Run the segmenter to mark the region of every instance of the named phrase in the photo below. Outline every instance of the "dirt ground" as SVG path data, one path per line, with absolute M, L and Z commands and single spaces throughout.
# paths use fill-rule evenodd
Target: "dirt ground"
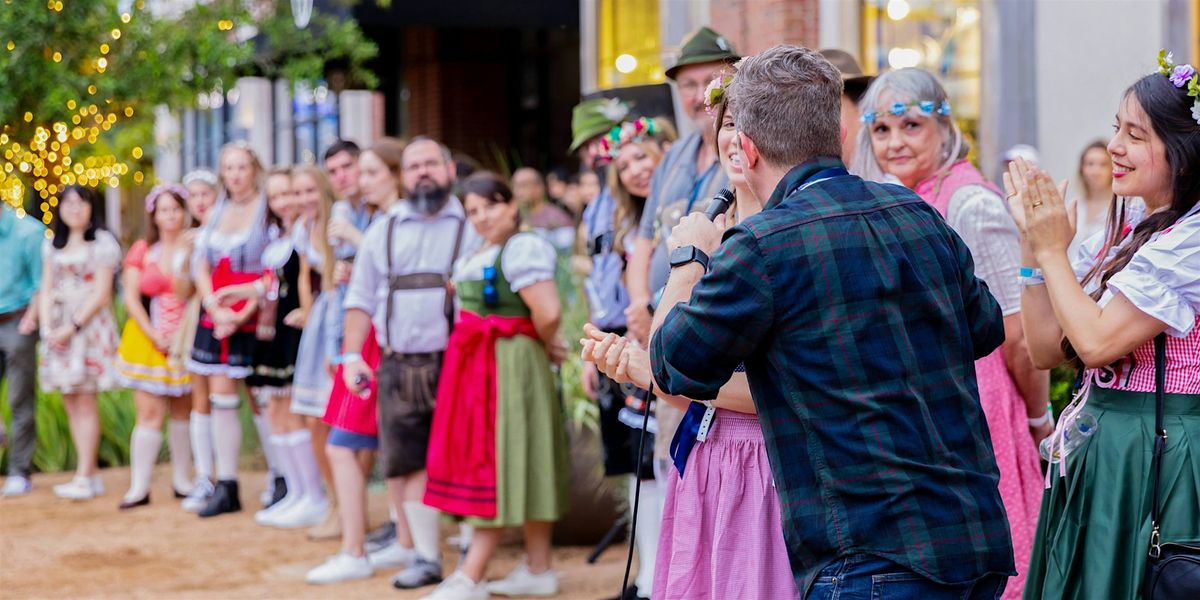
M 243 512 L 204 520 L 183 511 L 171 496 L 169 467 L 161 464 L 155 473 L 151 505 L 121 512 L 116 507 L 128 484 L 128 469 L 110 469 L 102 472 L 106 494 L 89 502 L 74 502 L 53 496 L 52 486 L 70 480 L 70 474 L 35 475 L 32 495 L 0 499 L 0 599 L 51 598 L 419 598 L 433 588 L 403 592 L 390 587 L 391 570 L 381 571 L 370 579 L 327 586 L 309 586 L 303 581 L 306 571 L 339 550 L 339 541 L 311 542 L 301 530 L 286 531 L 255 525 L 253 516 L 265 479 L 262 473 L 242 473 Z M 594 566 L 584 561 L 590 547 L 558 548 L 554 567 L 560 574 L 561 598 L 595 599 L 613 597 L 619 589 L 624 565 L 624 547 L 611 546 Z M 502 578 L 520 559 L 520 547 L 503 547 L 489 571 L 490 578 Z M 373 526 L 387 518 L 386 500 L 382 490 L 370 493 L 369 506 Z M 443 551 L 444 564 L 455 565 L 458 555 L 446 546 Z M 452 533 L 449 527 L 443 527 L 443 539 Z

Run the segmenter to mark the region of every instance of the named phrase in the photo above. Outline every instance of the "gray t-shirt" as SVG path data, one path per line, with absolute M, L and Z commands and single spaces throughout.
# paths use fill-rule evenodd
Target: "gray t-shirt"
M 647 199 L 638 231 L 639 238 L 652 240 L 656 246 L 650 262 L 649 278 L 650 290 L 654 296 L 665 286 L 670 270 L 667 243 L 671 230 L 686 214 L 705 210 L 715 193 L 728 185 L 728 179 L 718 161 L 702 172 L 697 172 L 697 158 L 703 139 L 699 132 L 694 132 L 673 144 L 654 172 L 650 194 Z

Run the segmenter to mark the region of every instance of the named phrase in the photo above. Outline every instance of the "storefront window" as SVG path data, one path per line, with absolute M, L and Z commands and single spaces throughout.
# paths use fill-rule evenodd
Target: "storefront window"
M 946 87 L 958 124 L 972 140 L 977 136 L 980 102 L 981 33 L 979 24 L 980 12 L 977 0 L 863 0 L 863 69 L 873 74 L 906 67 L 919 67 L 935 73 Z
M 597 68 L 596 73 L 598 88 L 608 88 L 660 83 L 665 81 L 661 56 L 659 13 L 659 0 L 599 0 L 596 4 L 598 13 L 597 42 Z

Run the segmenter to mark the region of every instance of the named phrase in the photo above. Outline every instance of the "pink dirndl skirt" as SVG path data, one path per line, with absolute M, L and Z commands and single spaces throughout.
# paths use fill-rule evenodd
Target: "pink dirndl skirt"
M 672 467 L 667 489 L 652 594 L 655 600 L 676 599 L 699 600 L 800 598 L 790 567 L 782 530 L 781 513 L 760 425 L 756 416 L 719 409 L 707 440 L 694 445 L 682 479 Z

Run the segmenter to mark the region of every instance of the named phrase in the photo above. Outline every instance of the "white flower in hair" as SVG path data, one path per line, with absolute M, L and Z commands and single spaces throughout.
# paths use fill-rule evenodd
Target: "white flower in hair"
M 606 101 L 598 108 L 598 112 L 606 118 L 614 122 L 621 122 L 627 115 L 629 110 L 627 105 L 623 103 L 617 98 L 611 98 Z
M 1191 115 L 1194 120 L 1200 125 L 1200 98 L 1194 103 L 1191 110 Z

